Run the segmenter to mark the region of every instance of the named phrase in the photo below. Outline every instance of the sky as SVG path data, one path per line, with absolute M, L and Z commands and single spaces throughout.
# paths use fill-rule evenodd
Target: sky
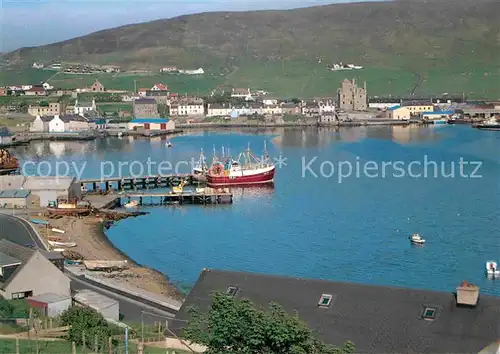
M 218 0 L 71 0 L 0 0 L 0 52 L 6 52 L 27 46 L 36 46 L 64 40 L 80 36 L 100 30 L 133 23 L 137 23 L 195 13 L 211 11 L 235 11 L 296 8 L 340 2 L 353 2 L 353 0 Z

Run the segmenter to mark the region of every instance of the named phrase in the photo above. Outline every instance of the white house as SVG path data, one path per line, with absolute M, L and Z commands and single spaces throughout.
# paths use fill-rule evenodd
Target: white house
M 59 115 L 55 115 L 49 122 L 49 132 L 54 133 L 58 133 L 65 132 L 65 126 L 64 122 L 60 119 Z
M 199 75 L 204 74 L 204 70 L 201 68 L 194 70 L 179 70 L 179 73 L 191 75 Z
M 52 90 L 54 87 L 49 84 L 48 82 L 44 82 L 42 85 L 45 90 Z
M 319 102 L 319 108 L 320 114 L 330 113 L 334 113 L 335 111 L 336 105 L 334 101 L 332 100 L 324 100 Z
M 49 123 L 53 118 L 53 116 L 43 116 L 37 115 L 33 122 L 31 123 L 30 130 L 32 132 L 41 132 L 39 133 L 45 132 L 49 132 Z
M 267 115 L 271 114 L 272 115 L 278 115 L 283 114 L 283 108 L 277 105 L 270 105 L 268 106 L 263 106 L 262 109 L 262 114 Z
M 178 103 L 177 114 L 179 116 L 199 116 L 204 115 L 204 104 L 201 102 L 180 102 Z
M 233 110 L 233 109 L 230 104 L 208 104 L 207 115 L 207 117 L 230 117 Z
M 97 108 L 94 98 L 91 102 L 80 101 L 77 99 L 74 106 L 74 114 L 83 114 L 90 111 L 95 111 Z
M 233 88 L 231 93 L 231 97 L 236 98 L 242 98 L 248 101 L 249 100 L 253 100 L 250 89 L 248 88 L 244 89 L 240 88 Z
M 262 101 L 264 105 L 278 105 L 278 100 L 276 99 L 265 99 Z
M 49 121 L 49 132 L 56 133 L 69 132 L 84 131 L 90 129 L 90 122 L 86 119 L 79 115 L 75 115 L 63 116 L 56 115 Z
M 151 91 L 168 91 L 168 89 L 167 85 L 166 85 L 162 83 L 157 83 L 159 84 L 155 84 L 151 89 Z

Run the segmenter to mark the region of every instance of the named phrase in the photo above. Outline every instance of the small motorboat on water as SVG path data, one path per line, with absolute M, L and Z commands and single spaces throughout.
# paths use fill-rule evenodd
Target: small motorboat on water
M 125 204 L 124 207 L 127 208 L 133 208 L 138 206 L 138 202 L 136 200 L 132 200 L 134 201 L 131 201 Z
M 500 277 L 500 271 L 496 262 L 494 261 L 487 261 L 486 264 L 486 273 L 488 277 L 492 277 L 495 278 Z
M 415 233 L 409 237 L 410 241 L 414 244 L 425 244 L 426 241 L 417 233 Z
M 165 147 L 169 148 L 173 146 L 172 145 L 170 141 L 168 141 L 165 143 Z

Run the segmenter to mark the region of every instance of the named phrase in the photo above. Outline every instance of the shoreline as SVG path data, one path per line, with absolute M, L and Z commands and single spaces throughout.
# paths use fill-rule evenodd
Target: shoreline
M 172 300 L 177 302 L 183 301 L 186 295 L 170 281 L 169 276 L 153 268 L 147 267 L 140 264 L 135 261 L 128 255 L 113 244 L 106 235 L 103 224 L 106 220 L 106 218 L 91 216 L 80 218 L 64 216 L 58 219 L 48 219 L 52 227 L 66 230 L 65 234 L 51 235 L 59 237 L 65 241 L 76 242 L 76 246 L 67 250 L 68 253 L 74 252 L 87 260 L 98 260 L 127 261 L 128 268 L 124 270 L 111 272 L 91 271 L 86 271 L 88 274 L 106 281 L 114 285 L 123 287 L 139 293 L 144 292 L 148 295 L 153 295 L 157 298 L 162 298 L 166 302 Z M 30 217 L 41 218 L 37 215 L 30 215 Z M 43 232 L 39 232 L 43 236 Z

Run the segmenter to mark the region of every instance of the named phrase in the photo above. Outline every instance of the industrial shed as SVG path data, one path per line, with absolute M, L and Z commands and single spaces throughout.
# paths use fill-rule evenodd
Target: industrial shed
M 4 190 L 0 191 L 0 208 L 25 208 L 38 202 L 38 198 L 32 194 L 30 190 L 26 190 Z
M 85 306 L 93 309 L 102 315 L 106 319 L 110 319 L 115 321 L 119 321 L 119 303 L 118 301 L 105 296 L 95 292 L 87 289 L 84 289 L 77 292 L 73 298 L 75 305 Z
M 44 316 L 55 317 L 59 315 L 64 311 L 71 307 L 72 301 L 70 296 L 66 296 L 55 294 L 50 293 L 28 298 L 27 301 L 31 307 L 39 308 Z
M 74 177 L 39 177 L 29 176 L 23 185 L 24 189 L 30 189 L 32 194 L 37 195 L 40 199 L 40 207 L 47 207 L 50 202 L 55 202 L 59 198 L 72 199 L 74 198 L 81 199 L 81 187 Z

